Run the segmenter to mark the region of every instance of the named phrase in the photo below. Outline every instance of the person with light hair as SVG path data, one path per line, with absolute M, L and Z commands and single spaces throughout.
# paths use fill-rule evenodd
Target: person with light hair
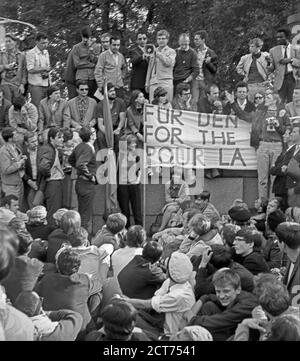
M 248 85 L 248 97 L 251 102 L 255 101 L 254 100 L 254 95 L 258 92 L 262 92 L 264 95 L 268 81 L 268 72 L 267 67 L 269 59 L 269 54 L 266 52 L 262 52 L 263 42 L 260 38 L 254 38 L 249 41 L 249 49 L 250 53 L 242 56 L 236 68 L 237 73 L 245 77 L 243 79 Z

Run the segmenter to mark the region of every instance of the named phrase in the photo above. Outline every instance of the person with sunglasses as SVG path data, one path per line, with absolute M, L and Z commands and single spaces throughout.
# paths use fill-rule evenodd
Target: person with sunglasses
M 69 127 L 74 128 L 79 130 L 83 126 L 92 127 L 96 124 L 95 113 L 97 103 L 95 99 L 88 97 L 89 87 L 87 80 L 78 80 L 76 83 L 76 88 L 78 96 L 68 101 L 67 105 L 64 112 L 63 117 L 65 127 Z
M 265 98 L 263 93 L 261 93 L 257 92 L 254 96 L 254 103 L 253 103 L 256 108 L 257 109 L 260 105 L 264 104 L 264 102 Z
M 131 91 L 136 90 L 141 90 L 146 96 L 145 87 L 146 78 L 148 67 L 150 54 L 149 56 L 146 51 L 147 38 L 146 31 L 140 30 L 137 35 L 136 44 L 132 46 L 129 50 L 129 56 L 131 61 L 132 67 L 130 87 Z

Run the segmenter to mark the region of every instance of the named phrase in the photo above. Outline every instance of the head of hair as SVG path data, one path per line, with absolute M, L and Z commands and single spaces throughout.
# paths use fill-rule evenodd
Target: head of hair
M 189 222 L 189 228 L 193 230 L 197 235 L 201 236 L 207 233 L 210 229 L 211 224 L 209 220 L 206 216 L 201 213 L 197 214 L 195 214 Z
M 189 33 L 181 33 L 178 38 L 179 40 L 183 38 L 186 39 L 190 39 L 190 37 Z
M 136 113 L 137 111 L 136 104 L 136 100 L 142 91 L 138 89 L 131 91 L 130 102 L 129 102 L 131 109 L 132 107 L 133 112 Z
M 24 142 L 28 143 L 31 138 L 37 137 L 37 133 L 33 132 L 27 132 L 24 136 Z
M 199 196 L 200 199 L 206 201 L 204 200 L 210 201 L 210 197 L 211 195 L 209 191 L 204 190 L 204 191 L 201 192 Z
M 109 38 L 112 36 L 108 33 L 104 33 L 102 34 L 101 35 L 101 39 L 104 38 L 110 37 Z
M 275 232 L 280 242 L 282 242 L 288 246 L 290 248 L 295 250 L 299 248 L 300 246 L 300 224 L 293 222 L 284 222 L 280 224 L 276 228 Z
M 9 223 L 8 222 L 8 227 L 13 230 L 13 231 L 17 233 L 21 230 L 24 230 L 26 226 L 24 220 L 18 217 L 13 217 Z
M 18 240 L 15 234 L 10 230 L 6 227 L 2 226 L 0 226 L 0 282 L 4 279 L 6 278 L 14 264 L 15 259 L 17 254 L 18 244 Z
M 51 127 L 48 132 L 47 137 L 47 141 L 50 145 L 51 141 L 51 137 L 53 140 L 57 135 L 57 134 L 61 132 L 61 130 L 60 129 L 55 127 Z
M 285 215 L 281 210 L 277 209 L 269 214 L 267 218 L 267 223 L 270 229 L 274 232 L 278 225 L 284 222 L 285 222 Z
M 233 287 L 236 290 L 241 287 L 241 282 L 240 277 L 238 273 L 229 269 L 223 269 L 225 268 L 217 270 L 214 274 L 212 281 L 214 286 L 221 287 L 223 287 L 229 285 Z
M 21 109 L 25 104 L 26 101 L 24 96 L 22 95 L 21 95 L 14 97 L 12 100 L 12 104 L 15 110 L 21 110 Z
M 112 88 L 114 88 L 116 87 L 112 84 L 114 83 L 108 82 L 107 85 L 107 89 L 108 93 Z M 102 88 L 102 93 L 104 93 L 104 85 Z
M 235 87 L 236 91 L 237 91 L 238 88 L 246 88 L 248 91 L 248 86 L 246 82 L 242 81 L 241 81 L 237 82 L 237 83 Z
M 14 307 L 15 307 L 20 311 L 27 315 L 29 317 L 33 317 L 39 315 L 42 309 L 41 300 L 39 296 L 36 292 L 30 291 L 24 291 L 20 292 L 16 299 L 14 303 Z
M 17 237 L 19 241 L 18 254 L 20 256 L 26 254 L 30 251 L 31 246 L 33 242 L 33 239 L 30 233 L 26 230 L 21 230 L 17 232 Z
M 54 92 L 59 91 L 60 91 L 60 88 L 59 87 L 55 85 L 51 85 L 47 90 L 47 97 L 50 98 L 50 97 Z
M 228 223 L 229 224 L 225 224 L 222 229 L 222 235 L 223 239 L 228 246 L 232 247 L 234 240 L 239 229 L 236 225 Z
M 81 227 L 73 233 L 68 236 L 69 241 L 72 247 L 78 247 L 84 245 L 86 245 L 88 242 L 88 232 L 82 227 Z
M 5 127 L 2 131 L 2 137 L 5 142 L 8 142 L 9 139 L 13 138 L 15 129 L 11 127 Z
M 285 315 L 278 317 L 273 323 L 272 321 L 271 330 L 271 334 L 267 341 L 300 341 L 300 322 L 299 318 L 294 315 Z
M 168 40 L 170 36 L 170 35 L 168 31 L 166 30 L 159 30 L 157 33 L 157 37 L 161 36 L 165 36 Z
M 137 39 L 139 35 L 146 35 L 147 38 L 147 29 L 142 27 L 143 28 L 138 29 L 138 31 L 136 33 L 136 39 Z
M 138 142 L 138 139 L 136 135 L 132 134 L 128 134 L 126 137 L 127 146 L 128 145 L 134 142 L 138 143 L 136 142 Z
M 208 95 L 210 95 L 211 91 L 211 89 L 219 89 L 219 86 L 213 83 L 209 83 L 211 84 L 206 85 L 205 89 L 205 93 Z
M 232 261 L 232 256 L 228 249 L 223 245 L 212 245 L 211 247 L 213 253 L 210 262 L 216 269 L 220 269 L 225 267 L 229 267 Z
M 236 233 L 236 237 L 241 237 L 244 239 L 245 243 L 253 243 L 253 250 L 258 251 L 259 251 L 264 243 L 264 239 L 261 233 L 255 229 L 254 229 L 251 227 L 246 227 L 244 228 L 243 228 Z
M 81 85 L 89 86 L 88 81 L 86 80 L 82 80 L 80 79 L 76 81 L 76 87 L 78 90 Z
M 92 35 L 91 29 L 87 26 L 83 27 L 80 31 L 80 34 L 82 38 L 90 38 Z
M 66 128 L 62 128 L 61 131 L 63 135 L 63 141 L 66 142 L 73 139 L 73 130 L 69 128 L 65 127 Z
M 115 35 L 113 36 L 111 36 L 110 39 L 110 43 L 111 45 L 113 41 L 121 41 L 120 37 Z
M 10 208 L 11 204 L 12 199 L 13 200 L 18 201 L 18 197 L 12 194 L 10 195 L 5 196 L 2 200 L 1 205 L 4 206 L 8 205 Z
M 282 32 L 284 33 L 287 39 L 289 39 L 291 35 L 291 32 L 289 28 L 287 27 L 279 27 L 281 28 L 277 29 L 277 33 Z
M 48 39 L 48 36 L 44 33 L 40 32 L 36 34 L 35 39 L 38 43 L 40 40 Z
M 69 248 L 65 248 L 58 256 L 56 262 L 56 266 L 59 272 L 63 275 L 71 275 L 77 273 L 80 267 L 81 263 L 80 257 L 79 256 L 76 252 Z
M 263 41 L 259 38 L 254 38 L 249 41 L 249 45 L 253 45 L 257 47 L 262 47 L 263 45 Z
M 288 309 L 290 304 L 290 296 L 288 291 L 286 287 L 282 282 L 278 280 L 276 275 L 270 273 L 266 274 L 262 273 L 255 278 L 255 285 L 254 292 L 258 298 L 258 301 L 264 311 L 268 312 L 271 316 L 275 317 L 280 315 Z
M 91 137 L 92 133 L 90 129 L 91 128 L 85 127 L 84 126 L 80 128 L 79 132 L 79 136 L 84 143 L 85 141 L 85 143 L 89 141 Z
M 137 312 L 135 308 L 130 304 L 124 301 L 116 299 L 104 308 L 101 314 L 102 319 L 104 326 L 104 330 L 108 339 L 117 341 L 126 340 L 130 337 L 133 331 L 136 322 Z
M 153 263 L 157 262 L 160 258 L 162 254 L 163 250 L 163 248 L 158 242 L 154 241 L 149 241 L 144 245 L 142 253 L 143 258 L 152 263 Z
M 179 83 L 176 87 L 176 94 L 177 94 L 181 96 L 184 90 L 185 91 L 189 91 L 190 89 L 190 85 L 186 83 Z
M 208 38 L 208 34 L 206 30 L 200 30 L 196 32 L 195 32 L 194 36 L 197 35 L 199 35 L 201 39 L 204 39 L 206 41 Z
M 163 96 L 167 94 L 167 90 L 164 88 L 160 86 L 158 87 L 154 90 L 153 97 L 154 97 L 154 101 L 155 99 L 158 100 L 160 96 Z
M 77 211 L 73 210 L 69 210 L 62 216 L 61 223 L 61 228 L 65 234 L 69 235 L 72 234 L 80 229 L 81 225 L 81 219 L 80 215 Z
M 141 247 L 142 245 L 146 240 L 146 232 L 144 228 L 142 226 L 138 225 L 134 225 L 130 227 L 127 232 L 125 238 L 126 245 L 130 247 Z
M 123 230 L 125 228 L 127 221 L 127 217 L 121 213 L 114 213 L 109 215 L 108 216 L 106 222 L 106 227 L 112 234 L 116 234 Z

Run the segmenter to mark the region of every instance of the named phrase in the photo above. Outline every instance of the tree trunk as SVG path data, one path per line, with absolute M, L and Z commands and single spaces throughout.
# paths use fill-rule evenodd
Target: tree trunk
M 103 4 L 102 21 L 102 31 L 104 32 L 108 32 L 110 29 L 109 23 L 110 7 L 110 0 L 105 0 Z

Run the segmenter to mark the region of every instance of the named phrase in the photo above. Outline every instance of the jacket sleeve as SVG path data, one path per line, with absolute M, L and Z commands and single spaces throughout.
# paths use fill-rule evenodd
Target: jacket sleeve
M 20 167 L 20 165 L 18 161 L 16 161 L 12 162 L 11 158 L 7 152 L 3 152 L 1 155 L 1 160 L 0 165 L 1 173 L 8 175 L 16 172 Z
M 151 276 L 148 281 L 149 284 L 155 284 L 160 285 L 166 280 L 166 276 L 162 270 L 161 268 L 156 265 L 150 265 Z
M 245 60 L 245 56 L 242 56 L 240 59 L 240 60 L 236 68 L 237 73 L 243 76 L 245 76 L 246 75 L 244 67 Z
M 196 278 L 195 293 L 196 300 L 197 300 L 202 296 L 206 294 L 210 294 L 214 292 L 214 288 L 212 284 L 212 281 L 207 268 L 202 268 L 202 267 L 197 270 Z
M 129 51 L 129 56 L 131 60 L 132 65 L 138 65 L 144 60 L 143 58 L 143 54 L 142 54 L 135 48 L 131 48 Z
M 191 75 L 194 80 L 199 74 L 200 70 L 198 61 L 197 54 L 194 50 L 193 52 L 192 59 L 192 71 Z
M 70 310 L 63 309 L 56 311 L 51 311 L 49 314 L 49 318 L 54 322 L 59 322 L 53 333 L 45 337 L 46 340 L 60 341 L 75 341 L 76 338 L 82 326 L 83 321 L 82 316 L 78 313 Z
M 207 68 L 210 72 L 211 74 L 215 74 L 217 72 L 218 64 L 218 58 L 216 53 L 212 50 L 210 50 L 210 55 L 211 59 L 210 63 L 207 63 L 205 64 Z
M 103 72 L 104 74 L 105 60 L 105 53 L 101 53 L 103 54 L 100 54 L 96 65 L 95 68 L 94 74 L 97 85 L 100 90 L 103 86 L 104 80 Z
M 272 168 L 271 166 L 270 173 L 271 175 L 276 176 L 285 175 L 282 172 L 281 168 L 283 165 L 284 156 L 282 155 L 283 154 L 279 155 L 275 162 L 274 166 Z
M 80 54 L 81 48 L 76 46 L 73 52 L 73 60 L 74 66 L 76 69 L 80 69 L 93 68 L 94 66 L 94 64 L 88 60 L 88 57 L 81 58 Z
M 161 52 L 157 53 L 159 55 L 156 55 L 166 67 L 174 67 L 175 63 L 176 56 L 176 52 L 175 50 L 170 48 L 167 52 L 166 54 L 160 53 Z
M 268 264 L 270 269 L 275 268 L 279 268 L 281 267 L 282 253 L 277 239 L 274 239 L 269 249 L 268 256 L 267 254 L 266 260 Z
M 50 172 L 54 161 L 52 152 L 47 148 L 45 147 L 41 147 L 40 151 L 38 153 L 38 163 L 37 161 L 38 172 L 43 176 L 47 178 L 50 177 Z

